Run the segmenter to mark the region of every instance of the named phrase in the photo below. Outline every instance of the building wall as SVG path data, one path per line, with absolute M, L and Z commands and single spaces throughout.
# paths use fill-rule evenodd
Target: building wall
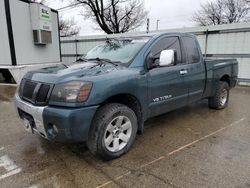
M 31 64 L 44 63 L 59 62 L 60 60 L 59 42 L 58 29 L 57 14 L 52 11 L 52 43 L 44 45 L 34 45 L 33 40 L 33 36 L 31 22 L 29 4 L 18 0 L 10 0 L 11 4 L 11 8 L 12 24 L 14 36 L 15 48 L 16 52 L 17 64 L 21 65 L 22 64 Z
M 32 64 L 42 64 L 49 63 L 60 62 L 60 45 L 58 31 L 58 27 L 57 12 L 52 11 L 52 43 L 44 45 L 35 45 L 33 41 L 33 34 L 31 22 L 30 7 L 30 3 L 19 0 L 9 0 L 10 4 L 10 9 L 14 41 L 16 57 L 17 65 Z M 9 38 L 8 38 L 6 18 L 5 17 L 5 11 L 4 0 L 1 0 L 0 3 L 0 61 L 0 65 L 12 65 L 10 57 Z
M 242 23 L 238 24 L 222 25 L 217 26 L 199 27 L 177 29 L 165 30 L 150 33 L 169 32 L 185 32 L 192 33 L 196 35 L 201 47 L 203 54 L 207 54 L 207 56 L 217 58 L 236 58 L 239 62 L 239 77 L 241 81 L 245 81 L 250 82 L 250 23 Z M 141 36 L 146 34 L 142 32 L 136 33 L 129 33 L 121 35 L 109 35 L 87 36 L 79 36 L 75 38 L 61 38 L 62 53 L 62 57 L 64 62 L 69 63 L 73 62 L 80 56 L 87 53 L 91 48 L 95 46 L 104 42 L 107 37 L 112 38 L 122 36 Z
M 5 1 L 1 0 L 0 3 L 0 64 L 3 65 L 9 65 L 11 62 L 10 48 L 9 46 L 8 33 L 7 29 L 6 18 L 4 2 Z

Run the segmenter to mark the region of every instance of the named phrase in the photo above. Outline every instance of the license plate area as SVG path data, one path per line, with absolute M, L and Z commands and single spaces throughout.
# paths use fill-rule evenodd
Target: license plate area
M 19 116 L 22 119 L 26 119 L 24 123 L 26 124 L 26 127 L 30 127 L 27 125 L 31 124 L 32 130 L 36 133 L 42 136 L 43 137 L 47 138 L 47 136 L 43 121 L 43 112 L 45 107 L 34 106 L 20 99 L 20 98 L 17 94 L 16 97 L 16 101 L 15 102 Z M 29 121 L 26 121 L 27 120 Z
M 28 132 L 33 133 L 33 130 L 32 121 L 29 120 L 25 118 L 23 118 L 24 126 L 25 130 Z
M 22 119 L 23 119 L 24 126 L 25 130 L 31 133 L 34 133 L 34 129 L 36 129 L 36 127 L 34 119 L 31 115 L 25 112 L 18 108 L 18 112 L 21 118 Z

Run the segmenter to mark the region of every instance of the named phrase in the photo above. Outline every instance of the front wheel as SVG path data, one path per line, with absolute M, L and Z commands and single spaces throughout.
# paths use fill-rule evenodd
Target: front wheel
M 229 90 L 230 90 L 229 86 L 227 82 L 224 82 L 220 81 L 217 86 L 215 93 L 215 95 L 213 97 L 209 98 L 209 106 L 210 108 L 220 110 L 218 109 L 223 109 L 228 105 L 229 97 Z
M 87 144 L 89 149 L 91 153 L 102 158 L 106 160 L 110 160 L 119 157 L 128 151 L 132 145 L 135 139 L 137 131 L 137 118 L 133 110 L 122 104 L 112 103 L 113 104 L 108 104 L 100 108 L 95 116 L 90 130 L 89 137 Z

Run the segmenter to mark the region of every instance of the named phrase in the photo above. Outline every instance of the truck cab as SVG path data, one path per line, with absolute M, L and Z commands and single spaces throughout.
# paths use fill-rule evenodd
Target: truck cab
M 173 34 L 172 35 L 162 36 L 157 39 L 149 51 L 150 51 L 147 59 L 147 64 L 150 95 L 151 102 L 149 106 L 150 106 L 150 117 L 158 115 L 186 105 L 191 102 L 201 99 L 203 94 L 206 80 L 205 67 L 200 49 L 198 48 L 198 44 L 194 36 L 188 35 L 184 35 L 181 37 L 177 35 Z M 166 61 L 164 57 L 160 58 L 161 52 L 166 50 L 173 50 L 174 55 L 174 59 L 171 64 L 165 65 L 161 65 L 161 61 Z M 157 58 L 153 62 L 151 61 L 152 57 Z

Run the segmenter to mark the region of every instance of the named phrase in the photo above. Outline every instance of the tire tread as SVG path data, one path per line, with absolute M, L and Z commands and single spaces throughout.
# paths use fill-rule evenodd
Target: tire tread
M 228 102 L 228 98 L 226 104 L 222 106 L 220 104 L 220 96 L 221 92 L 223 89 L 227 89 L 228 91 L 228 96 L 229 94 L 229 86 L 227 82 L 219 81 L 219 83 L 217 85 L 216 90 L 214 96 L 209 98 L 209 102 L 208 103 L 210 108 L 212 109 L 216 109 L 218 110 L 223 109 L 227 106 Z

